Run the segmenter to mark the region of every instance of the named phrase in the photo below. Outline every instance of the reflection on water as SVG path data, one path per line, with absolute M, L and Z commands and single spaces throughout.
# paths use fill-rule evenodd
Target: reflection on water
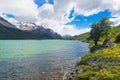
M 51 80 L 52 78 L 56 78 L 57 80 L 61 80 L 63 75 L 66 71 L 70 71 L 70 69 L 74 67 L 74 65 L 79 57 L 86 54 L 89 51 L 87 43 L 83 43 L 79 41 L 75 41 L 57 40 L 1 40 L 0 43 L 0 80 Z

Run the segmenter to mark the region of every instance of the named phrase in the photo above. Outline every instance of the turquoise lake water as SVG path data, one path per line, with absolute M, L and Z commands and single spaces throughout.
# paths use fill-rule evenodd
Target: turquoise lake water
M 88 53 L 89 52 L 88 43 L 84 43 L 80 41 L 74 40 L 76 41 L 68 40 L 0 40 L 0 80 L 52 80 L 50 79 L 55 78 L 58 80 L 62 80 L 62 76 L 63 76 L 65 72 L 69 71 L 74 68 L 76 61 L 78 61 L 79 57 L 80 57 Z

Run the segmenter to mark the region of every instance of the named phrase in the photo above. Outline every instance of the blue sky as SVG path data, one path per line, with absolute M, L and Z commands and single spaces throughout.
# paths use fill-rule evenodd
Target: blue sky
M 75 25 L 78 29 L 83 28 L 91 27 L 90 26 L 91 24 L 100 20 L 101 18 L 106 17 L 111 18 L 112 16 L 111 17 L 111 13 L 108 9 L 103 11 L 102 11 L 96 14 L 90 15 L 90 16 L 76 15 L 76 17 L 70 22 L 66 24 L 73 25 Z M 70 18 L 74 17 L 72 15 L 74 10 L 72 10 L 70 14 L 70 15 L 69 19 Z
M 46 3 L 46 0 L 34 0 L 35 2 L 38 6 L 39 7 Z M 54 0 L 49 0 L 50 5 L 51 4 L 54 4 Z
M 10 15 L 9 13 L 5 15 L 9 18 L 15 18 L 15 16 L 11 14 Z

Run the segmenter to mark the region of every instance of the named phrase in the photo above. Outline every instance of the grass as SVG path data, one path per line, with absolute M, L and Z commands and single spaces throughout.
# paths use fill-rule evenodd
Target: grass
M 108 48 L 100 49 L 91 53 L 88 54 L 82 57 L 80 64 L 78 68 L 80 71 L 82 68 L 82 73 L 77 73 L 75 79 L 76 80 L 120 80 L 120 44 L 116 44 L 114 48 Z
M 70 39 L 76 40 L 80 40 L 84 42 L 88 42 L 89 41 L 88 38 L 90 35 L 89 33 L 85 33 L 77 36 L 75 36 L 72 38 Z

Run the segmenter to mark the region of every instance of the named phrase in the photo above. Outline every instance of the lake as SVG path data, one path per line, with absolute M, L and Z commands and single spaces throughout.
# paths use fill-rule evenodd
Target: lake
M 82 55 L 83 56 L 89 52 L 89 45 L 88 43 L 84 43 L 80 41 L 74 40 L 0 40 L 0 80 L 50 80 L 55 78 L 58 80 L 62 80 L 62 78 L 65 72 L 67 72 L 73 69 L 76 63 L 79 59 Z

